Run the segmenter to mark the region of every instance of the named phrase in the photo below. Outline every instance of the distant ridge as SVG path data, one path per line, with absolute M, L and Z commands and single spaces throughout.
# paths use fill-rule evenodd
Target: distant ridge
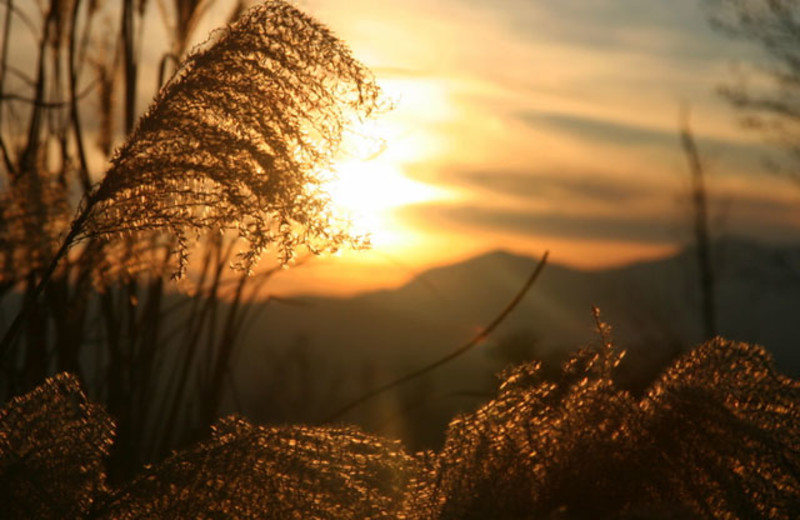
M 337 339 L 347 337 L 346 329 L 359 330 L 358 335 L 367 343 L 382 342 L 381 350 L 392 351 L 400 347 L 393 344 L 405 320 L 460 329 L 479 326 L 491 318 L 514 293 L 537 264 L 539 259 L 502 250 L 495 250 L 452 264 L 428 269 L 397 289 L 374 291 L 347 298 L 305 297 L 312 307 L 290 308 L 275 306 L 266 314 L 270 329 L 256 332 L 257 336 L 287 338 L 301 334 L 328 349 L 336 347 L 324 337 L 335 330 Z M 548 264 L 537 283 L 512 317 L 507 329 L 534 328 L 547 344 L 590 340 L 593 334 L 590 307 L 597 304 L 615 328 L 619 341 L 653 340 L 655 335 L 666 330 L 633 330 L 653 325 L 644 321 L 662 320 L 659 329 L 671 329 L 669 333 L 689 345 L 701 342 L 696 308 L 698 303 L 696 263 L 692 247 L 686 247 L 673 256 L 594 271 L 584 271 L 552 263 Z M 712 258 L 718 278 L 717 295 L 721 333 L 732 339 L 761 344 L 776 352 L 800 350 L 800 332 L 794 330 L 794 317 L 800 305 L 800 244 L 769 245 L 735 237 L 727 237 L 713 242 Z M 352 341 L 352 348 L 372 350 L 374 346 Z M 560 315 L 544 322 L 536 316 L 542 313 Z M 800 371 L 800 362 L 786 366 Z M 581 322 L 580 330 L 568 329 Z M 378 330 L 378 324 L 389 328 Z
M 277 352 L 287 355 L 300 343 L 312 362 L 328 377 L 338 374 L 342 396 L 358 394 L 366 379 L 382 381 L 437 358 L 457 348 L 493 319 L 514 295 L 539 260 L 499 249 L 454 264 L 426 270 L 413 280 L 397 289 L 366 293 L 350 298 L 308 297 L 305 306 L 270 305 L 252 329 L 235 370 L 243 383 L 242 393 L 262 400 L 259 379 Z M 582 346 L 599 341 L 591 311 L 597 305 L 611 327 L 614 341 L 628 352 L 627 360 L 634 376 L 652 372 L 685 349 L 702 342 L 696 264 L 692 248 L 686 248 L 670 257 L 595 271 L 583 271 L 550 263 L 524 300 L 495 334 L 471 353 L 438 372 L 427 384 L 443 396 L 485 386 L 505 364 L 493 352 L 504 342 L 515 340 L 537 360 L 555 360 Z M 713 243 L 712 254 L 718 280 L 716 292 L 721 335 L 728 339 L 762 345 L 774 355 L 779 370 L 794 376 L 800 375 L 800 327 L 796 326 L 800 301 L 800 244 L 769 245 L 728 237 Z M 457 410 L 440 414 L 449 417 Z

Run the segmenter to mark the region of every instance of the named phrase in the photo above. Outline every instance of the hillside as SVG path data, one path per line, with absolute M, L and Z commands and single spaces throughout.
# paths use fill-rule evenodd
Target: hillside
M 245 411 L 257 418 L 315 421 L 354 395 L 439 357 L 463 344 L 503 308 L 535 266 L 537 260 L 498 250 L 457 264 L 429 269 L 401 288 L 369 293 L 351 298 L 302 297 L 302 305 L 269 305 L 253 326 L 236 368 Z M 582 345 L 598 342 L 591 307 L 597 305 L 612 328 L 615 341 L 628 350 L 627 378 L 649 378 L 656 369 L 683 350 L 701 342 L 693 251 L 685 250 L 672 257 L 605 270 L 587 272 L 549 264 L 531 292 L 491 339 L 432 377 L 353 416 L 354 421 L 380 423 L 405 414 L 400 408 L 414 408 L 422 398 L 437 409 L 431 415 L 448 414 L 474 405 L 492 381 L 492 375 L 520 354 L 554 362 Z M 800 246 L 769 246 L 728 238 L 714 244 L 713 255 L 718 277 L 717 295 L 721 336 L 763 345 L 775 356 L 779 371 L 800 375 L 800 332 L 795 323 L 800 296 Z M 281 393 L 303 392 L 295 401 L 281 396 L 282 411 L 266 405 L 265 380 L 273 384 L 280 379 Z M 510 350 L 496 346 L 517 343 Z

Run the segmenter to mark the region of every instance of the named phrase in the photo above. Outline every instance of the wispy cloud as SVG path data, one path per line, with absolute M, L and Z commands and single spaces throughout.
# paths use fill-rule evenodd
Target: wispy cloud
M 675 203 L 665 208 L 656 208 L 652 211 L 628 211 L 632 206 L 621 201 L 616 205 L 617 211 L 585 211 L 579 200 L 570 204 L 563 204 L 560 210 L 546 210 L 496 206 L 472 202 L 452 204 L 422 204 L 405 208 L 402 217 L 417 224 L 465 231 L 470 229 L 506 235 L 550 236 L 562 239 L 614 241 L 646 244 L 664 244 L 685 243 L 691 240 L 691 211 L 687 204 Z M 711 207 L 714 232 L 725 234 L 731 234 L 769 241 L 800 241 L 800 217 L 797 212 L 797 202 L 790 199 L 782 201 L 755 195 L 737 194 L 722 194 Z
M 716 93 L 734 59 L 752 59 L 756 52 L 746 44 L 729 41 L 711 29 L 698 2 L 665 2 L 661 0 L 565 0 L 557 2 L 534 2 L 529 0 L 351 1 L 346 8 L 332 0 L 305 0 L 378 74 L 402 90 L 418 84 L 400 99 L 398 123 L 406 127 L 403 140 L 388 143 L 387 154 L 394 146 L 425 151 L 408 160 L 396 154 L 405 175 L 460 193 L 460 199 L 407 207 L 399 215 L 423 234 L 449 230 L 472 250 L 489 236 L 556 237 L 578 241 L 616 241 L 646 245 L 676 243 L 690 239 L 689 176 L 679 141 L 678 112 L 683 101 L 692 106 L 694 134 L 706 164 L 712 200 L 725 199 L 725 204 L 714 204 L 717 229 L 767 238 L 800 237 L 798 220 L 790 215 L 798 202 L 779 193 L 783 185 L 763 173 L 762 160 L 769 148 L 756 136 L 742 131 L 729 107 Z
M 448 205 L 417 205 L 407 209 L 406 217 L 421 224 L 468 229 L 478 229 L 491 232 L 510 234 L 548 236 L 562 238 L 601 240 L 615 240 L 647 244 L 658 243 L 673 243 L 682 239 L 684 234 L 674 215 L 671 217 L 663 215 L 635 216 L 562 213 L 550 211 L 530 211 L 492 207 L 470 204 Z
M 674 128 L 662 128 L 619 121 L 609 118 L 604 119 L 575 114 L 546 111 L 523 110 L 516 114 L 516 119 L 533 128 L 561 134 L 596 143 L 600 142 L 629 148 L 646 147 L 657 147 L 679 151 L 679 129 L 676 116 Z M 724 157 L 727 161 L 736 162 L 746 159 L 752 162 L 754 158 L 762 157 L 771 150 L 764 144 L 701 134 L 695 136 L 696 141 L 705 149 L 712 152 L 715 156 Z M 676 114 L 678 105 L 674 107 Z
M 610 177 L 607 172 L 585 170 L 580 173 L 550 170 L 541 172 L 537 167 L 530 170 L 511 171 L 471 170 L 445 173 L 443 177 L 454 183 L 462 183 L 473 188 L 523 199 L 569 200 L 583 202 L 601 202 L 609 204 L 624 203 L 653 196 L 658 188 L 646 183 L 634 183 Z

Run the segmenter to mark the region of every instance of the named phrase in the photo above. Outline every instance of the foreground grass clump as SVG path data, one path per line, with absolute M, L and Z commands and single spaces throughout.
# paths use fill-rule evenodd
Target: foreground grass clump
M 676 362 L 639 398 L 616 386 L 612 377 L 621 355 L 612 346 L 580 352 L 566 362 L 559 377 L 545 379 L 537 363 L 522 364 L 505 372 L 496 396 L 479 410 L 452 420 L 442 451 L 408 454 L 399 443 L 342 427 L 257 427 L 237 418 L 224 419 L 214 427 L 211 439 L 175 454 L 118 489 L 106 484 L 102 461 L 113 438 L 113 425 L 103 410 L 89 403 L 71 375 L 58 375 L 33 392 L 12 401 L 0 413 L 0 500 L 9 518 L 180 518 L 398 518 L 421 519 L 508 518 L 792 518 L 800 508 L 800 383 L 776 373 L 769 355 L 758 347 L 718 340 L 702 345 Z
M 115 443 L 105 463 L 111 482 L 127 481 L 145 463 L 157 460 L 207 429 L 221 414 L 234 386 L 233 362 L 271 276 L 300 257 L 370 245 L 331 199 L 329 180 L 335 177 L 335 164 L 365 141 L 362 124 L 391 107 L 371 72 L 328 27 L 286 0 L 226 2 L 230 21 L 212 33 L 205 42 L 186 53 L 194 28 L 213 20 L 209 0 L 47 1 L 3 2 L 0 6 L 0 327 L 0 403 L 30 391 L 58 372 L 69 372 L 85 384 L 83 389 L 116 420 Z M 41 45 L 19 53 L 17 24 L 31 37 Z M 154 95 L 153 103 L 140 119 L 136 102 Z M 80 124 L 81 119 L 99 123 L 98 132 Z M 181 285 L 169 284 L 170 277 L 184 275 Z M 156 39 L 163 21 L 169 31 Z

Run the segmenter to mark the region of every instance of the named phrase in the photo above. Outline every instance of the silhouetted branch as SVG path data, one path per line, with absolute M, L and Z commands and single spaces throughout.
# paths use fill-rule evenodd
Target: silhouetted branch
M 785 157 L 776 156 L 779 160 L 770 160 L 770 166 L 779 164 L 780 168 L 775 171 L 797 182 L 800 178 L 797 168 L 800 149 L 797 136 L 800 125 L 800 104 L 798 94 L 800 87 L 800 3 L 794 0 L 704 0 L 710 24 L 729 37 L 750 41 L 762 51 L 766 58 L 756 62 L 753 72 L 757 80 L 751 86 L 740 84 L 723 86 L 719 91 L 740 113 L 742 122 L 745 127 L 757 130 L 786 151 L 790 156 L 788 162 Z
M 327 423 L 338 419 L 353 409 L 373 398 L 430 372 L 464 354 L 489 336 L 517 306 L 537 279 L 546 264 L 550 251 L 546 251 L 537 266 L 518 292 L 494 320 L 469 341 L 465 344 L 447 355 L 425 366 L 395 380 L 380 386 L 351 401 L 326 417 L 320 422 Z

